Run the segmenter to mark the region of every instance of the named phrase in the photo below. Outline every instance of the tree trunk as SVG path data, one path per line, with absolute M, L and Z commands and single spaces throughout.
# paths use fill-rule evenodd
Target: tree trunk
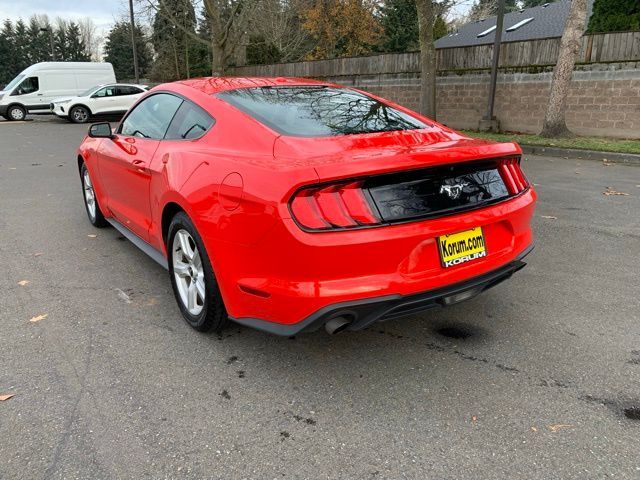
M 189 53 L 189 38 L 185 33 L 184 37 L 185 49 L 185 68 L 186 78 L 188 79 L 190 78 L 190 74 Z
M 567 127 L 565 118 L 566 110 L 566 100 L 569 90 L 576 59 L 581 45 L 581 38 L 585 29 L 587 6 L 587 0 L 572 0 L 569 14 L 561 40 L 558 60 L 553 73 L 551 88 L 541 136 L 552 137 L 571 136 L 572 134 Z
M 212 51 L 212 76 L 223 76 L 225 72 L 225 60 L 224 47 L 220 46 L 218 42 L 214 36 L 211 43 Z
M 175 40 L 172 45 L 174 55 L 174 59 L 176 71 L 176 79 L 179 80 L 182 78 L 180 72 L 180 68 L 178 54 L 177 46 Z
M 416 4 L 418 16 L 421 68 L 420 113 L 433 119 L 436 119 L 436 55 L 433 37 L 433 29 L 435 21 L 435 10 L 433 0 L 416 0 Z

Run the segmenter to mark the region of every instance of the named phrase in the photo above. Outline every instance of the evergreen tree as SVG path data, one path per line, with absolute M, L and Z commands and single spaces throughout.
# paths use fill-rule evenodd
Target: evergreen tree
M 162 0 L 153 21 L 153 33 L 151 38 L 156 54 L 156 58 L 152 70 L 152 77 L 161 80 L 175 80 L 190 77 L 190 56 L 194 41 L 189 37 L 196 34 L 196 18 L 192 2 L 188 0 Z
M 593 12 L 588 24 L 588 32 L 605 32 L 635 30 L 640 30 L 640 0 L 595 0 L 593 7 Z
M 120 80 L 130 79 L 134 79 L 133 56 L 133 52 L 131 42 L 131 33 L 130 24 L 127 20 L 126 22 L 117 22 L 112 28 L 107 36 L 106 42 L 104 47 L 105 61 L 113 65 L 116 78 Z M 148 39 L 141 28 L 136 25 L 134 32 L 136 43 L 136 50 L 140 77 L 144 77 L 148 74 L 150 65 L 152 58 L 152 54 Z
M 380 7 L 380 22 L 384 30 L 384 37 L 381 46 L 382 50 L 388 52 L 400 52 L 415 51 L 419 49 L 418 32 L 418 24 L 415 0 L 388 0 Z
M 27 36 L 27 29 L 25 23 L 20 19 L 15 23 L 14 36 L 14 41 L 13 45 L 15 58 L 15 67 L 17 71 L 21 71 L 28 67 L 30 64 L 28 56 L 29 46 L 29 39 Z
M 206 8 L 203 7 L 198 22 L 197 33 L 199 37 L 210 43 L 207 45 L 203 42 L 194 41 L 190 53 L 190 72 L 192 77 L 201 77 L 211 75 L 211 68 L 212 52 L 210 44 L 212 37 L 210 25 L 211 25 Z
M 248 65 L 267 64 L 278 63 L 281 59 L 281 53 L 277 47 L 270 42 L 262 35 L 251 35 L 249 38 L 249 42 L 246 48 L 246 62 Z
M 447 24 L 441 16 L 437 16 L 435 21 L 433 31 L 434 41 L 448 34 L 449 32 L 449 28 Z
M 90 61 L 90 55 L 82 39 L 79 27 L 75 22 L 70 22 L 66 29 L 65 36 L 65 42 L 66 60 L 73 61 Z
M 28 52 L 28 56 L 29 64 L 34 64 L 39 62 L 48 61 L 51 59 L 50 41 L 48 32 L 42 32 L 40 28 L 50 28 L 50 25 L 41 25 L 36 17 L 31 17 L 27 29 L 27 38 L 29 39 Z
M 54 29 L 54 45 L 55 55 L 56 61 L 67 61 L 68 59 L 66 44 L 67 39 L 66 34 L 67 24 L 63 20 L 58 22 L 58 27 Z
M 0 84 L 5 85 L 15 77 L 19 73 L 15 51 L 15 38 L 13 25 L 10 20 L 5 20 L 1 31 L 0 32 Z

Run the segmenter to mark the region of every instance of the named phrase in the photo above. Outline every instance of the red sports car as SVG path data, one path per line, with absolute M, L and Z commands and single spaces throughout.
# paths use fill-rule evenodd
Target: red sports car
M 469 138 L 401 106 L 358 90 L 321 82 L 283 78 L 203 78 L 161 85 L 151 90 L 134 105 L 113 132 L 108 123 L 93 124 L 77 153 L 87 215 L 96 228 L 111 224 L 168 270 L 177 302 L 186 321 L 197 330 L 221 329 L 228 320 L 280 335 L 290 335 L 324 326 L 330 333 L 362 329 L 374 323 L 466 300 L 507 278 L 526 264 L 521 260 L 532 248 L 531 220 L 537 195 L 519 168 L 521 151 L 516 143 L 497 143 Z

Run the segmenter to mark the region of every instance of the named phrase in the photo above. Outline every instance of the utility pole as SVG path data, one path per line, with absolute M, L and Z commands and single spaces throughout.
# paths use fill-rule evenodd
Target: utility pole
M 50 44 L 52 61 L 56 60 L 55 56 L 54 39 L 53 29 L 52 27 L 48 27 L 46 28 L 40 28 L 39 31 L 44 32 L 49 32 L 50 40 Z
M 494 116 L 494 108 L 497 78 L 499 64 L 500 48 L 502 35 L 504 16 L 505 0 L 498 0 L 498 7 L 496 23 L 495 38 L 493 51 L 492 66 L 487 111 L 480 126 L 482 130 L 491 130 L 495 131 L 499 130 L 499 125 Z
M 136 84 L 140 83 L 139 76 L 138 63 L 136 46 L 135 33 L 134 8 L 133 10 L 133 0 L 129 0 L 130 17 L 131 35 L 132 47 L 134 67 L 134 75 Z

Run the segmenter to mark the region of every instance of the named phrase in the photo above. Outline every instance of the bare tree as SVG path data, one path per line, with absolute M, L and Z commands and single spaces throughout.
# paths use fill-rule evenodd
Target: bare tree
M 205 17 L 210 34 L 210 38 L 206 38 L 185 27 L 181 20 L 170 14 L 168 9 L 160 8 L 166 0 L 139 0 L 147 14 L 162 15 L 188 37 L 210 48 L 212 57 L 212 76 L 223 75 L 230 60 L 236 53 L 237 49 L 242 45 L 243 39 L 249 29 L 250 20 L 253 16 L 253 12 L 262 0 L 255 0 L 246 2 L 242 0 L 205 0 L 192 2 L 196 8 L 201 4 L 204 9 Z
M 253 16 L 251 20 L 252 32 L 263 38 L 277 49 L 280 54 L 279 62 L 287 62 L 299 60 L 305 51 L 305 46 L 309 41 L 309 35 L 302 27 L 303 20 L 302 15 L 305 10 L 309 8 L 309 0 L 262 0 L 253 11 Z
M 566 112 L 566 100 L 569 90 L 576 59 L 581 45 L 581 38 L 584 32 L 587 12 L 587 0 L 572 0 L 570 10 L 561 40 L 559 55 L 553 74 L 550 94 L 541 135 L 545 137 L 573 136 L 566 124 L 565 116 Z
M 436 17 L 436 7 L 433 0 L 415 0 L 418 14 L 421 72 L 420 105 L 420 112 L 434 120 L 436 116 L 436 55 L 433 36 L 433 29 Z
M 87 49 L 91 56 L 91 61 L 99 61 L 101 58 L 101 49 L 100 47 L 104 38 L 96 33 L 97 29 L 93 21 L 89 16 L 78 20 L 77 22 L 81 33 L 81 37 Z

